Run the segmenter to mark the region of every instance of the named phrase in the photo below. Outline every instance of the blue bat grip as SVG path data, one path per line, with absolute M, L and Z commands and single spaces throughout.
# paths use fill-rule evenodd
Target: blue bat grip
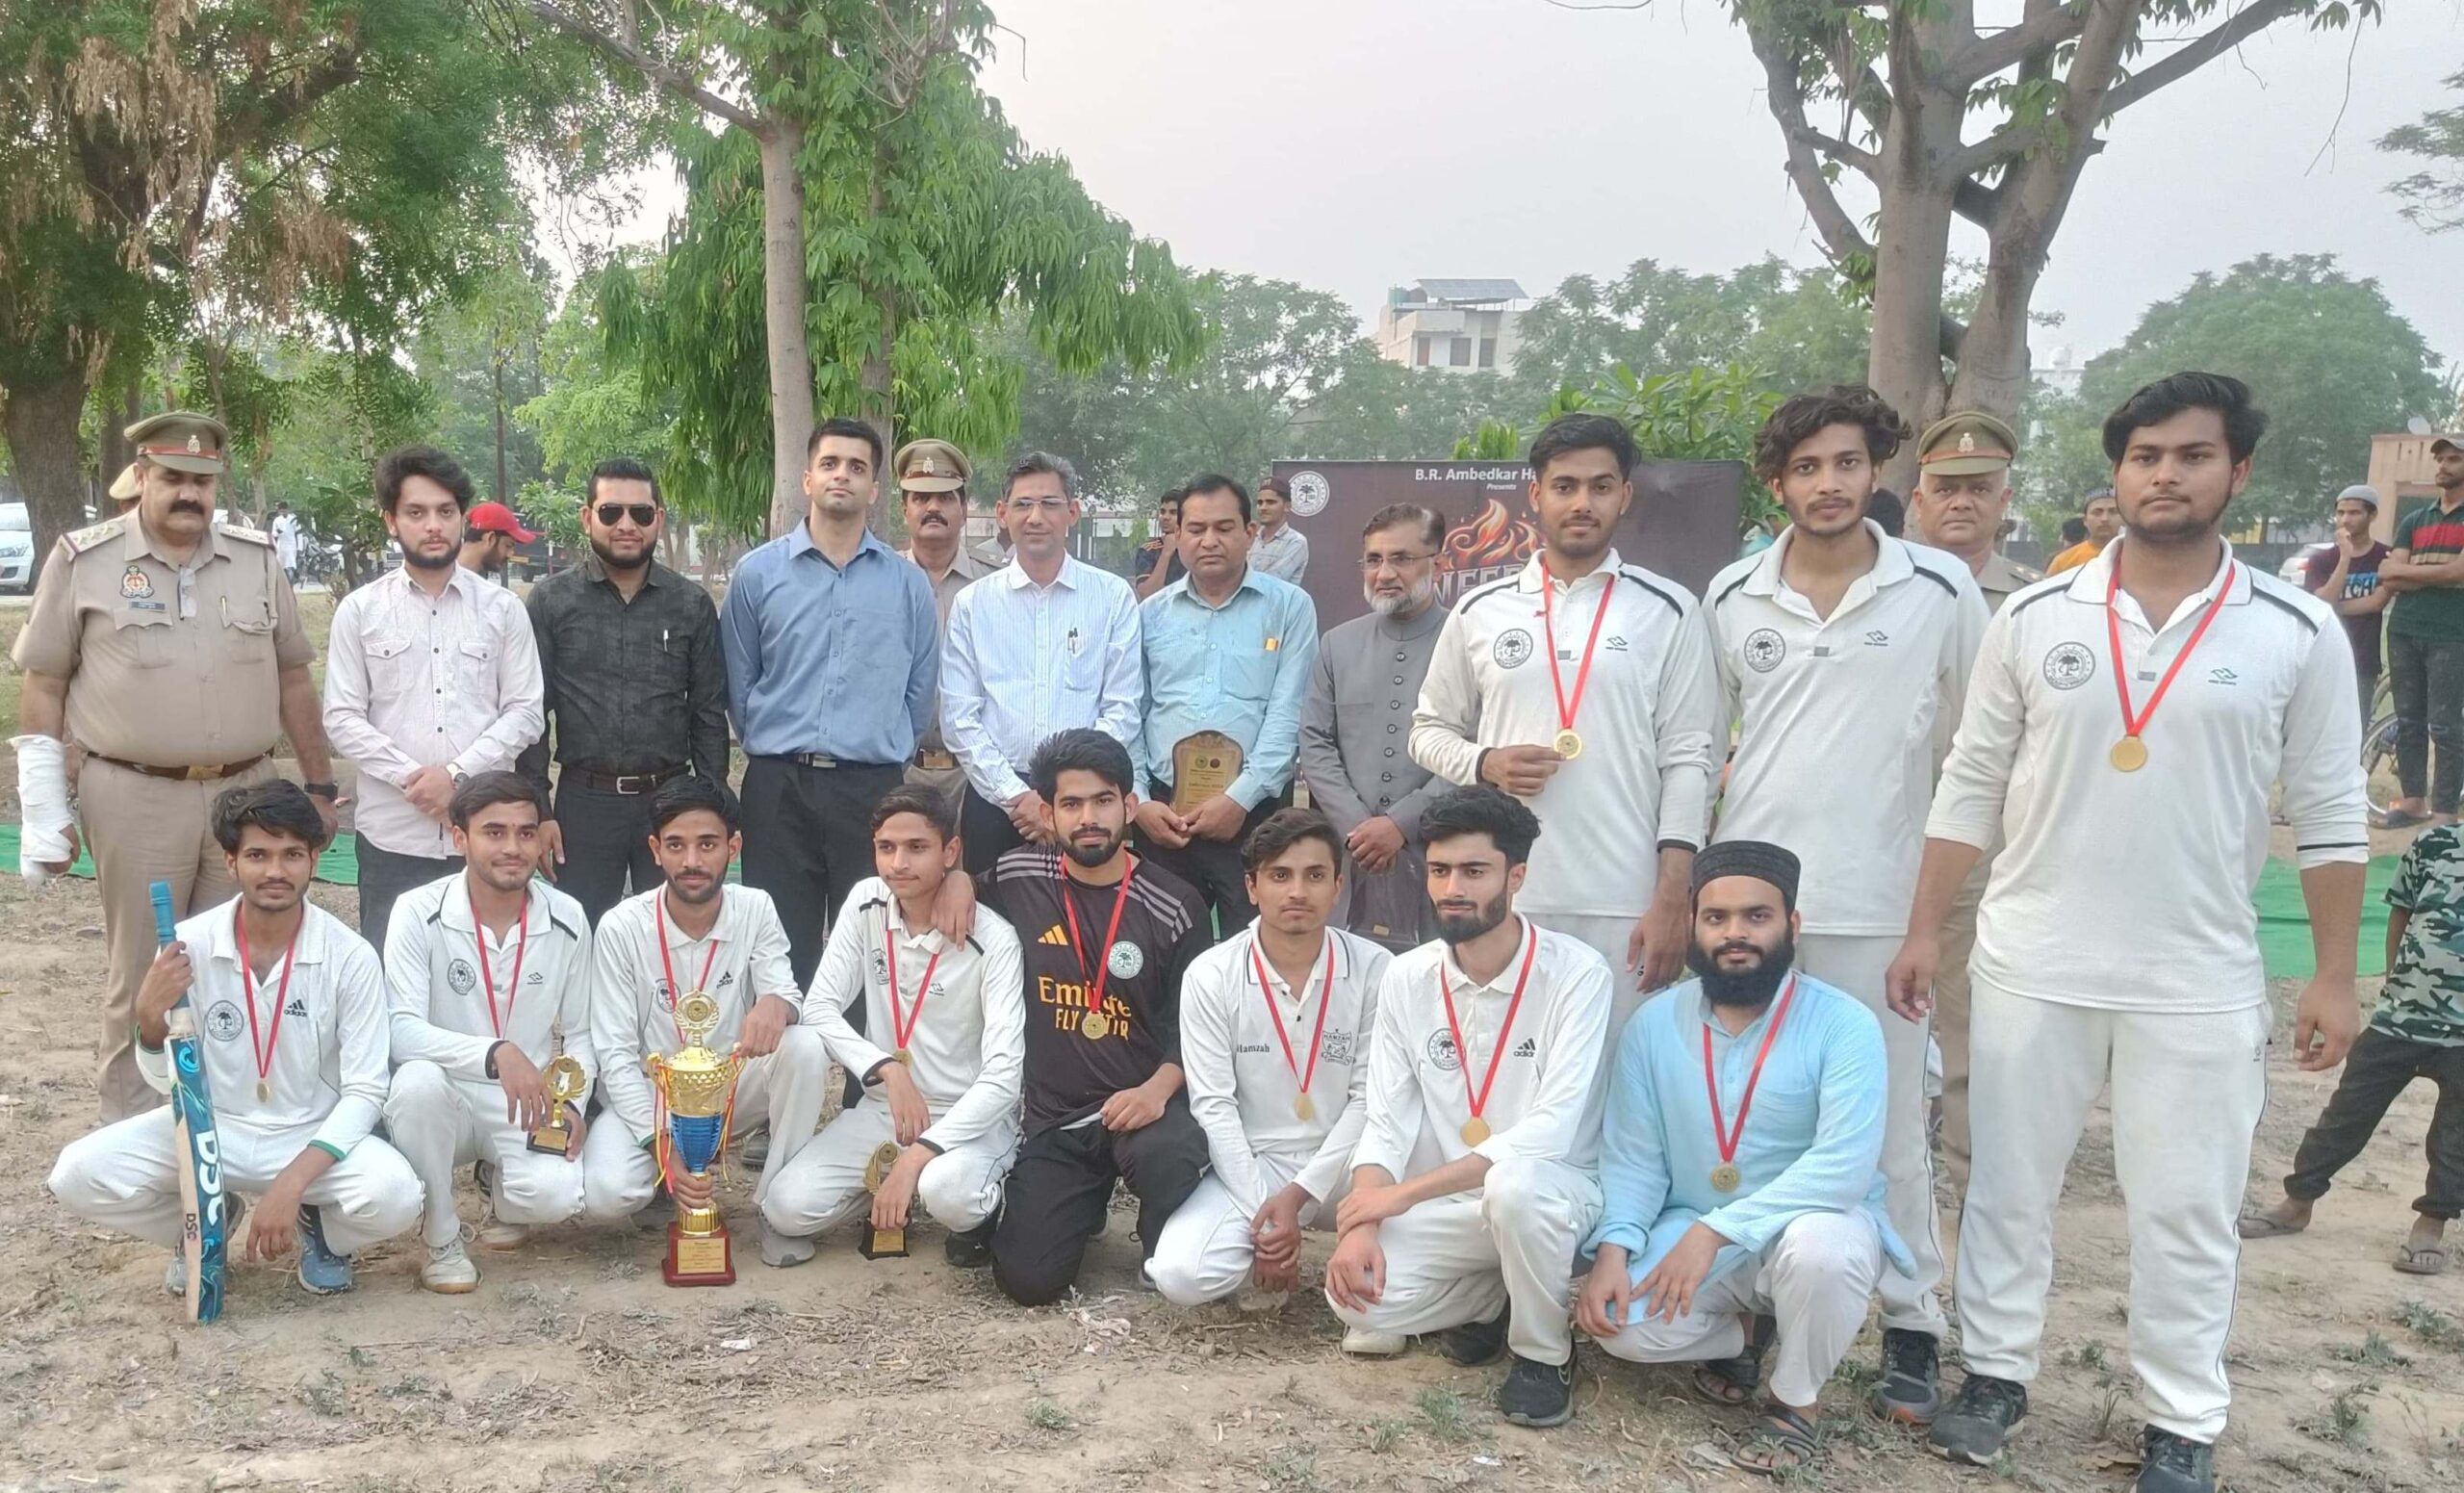
M 158 947 L 172 942 L 175 935 L 175 921 L 171 898 L 171 889 L 168 882 L 157 880 L 151 883 L 149 890 L 154 917 Z

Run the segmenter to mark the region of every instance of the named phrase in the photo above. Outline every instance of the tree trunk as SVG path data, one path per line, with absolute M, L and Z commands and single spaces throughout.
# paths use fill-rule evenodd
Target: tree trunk
M 878 312 L 878 333 L 860 367 L 860 417 L 875 427 L 886 452 L 895 449 L 896 399 L 891 356 L 900 328 L 900 306 L 896 290 L 886 286 L 872 286 L 867 292 Z M 886 204 L 885 187 L 891 166 L 888 144 L 877 138 L 868 202 L 868 221 L 878 224 Z
M 506 417 L 504 392 L 504 354 L 500 350 L 492 356 L 495 429 L 495 495 L 498 502 L 510 505 L 506 445 Z
M 802 127 L 790 118 L 771 120 L 757 137 L 763 180 L 764 304 L 774 438 L 774 484 L 770 506 L 769 534 L 778 535 L 804 518 L 808 505 L 802 490 L 803 456 L 814 421 L 814 379 L 806 322 L 808 296 L 803 188 L 796 168 L 802 141 Z
M 85 506 L 90 490 L 80 457 L 79 425 L 90 386 L 84 371 L 73 371 L 47 384 L 20 384 L 6 391 L 5 405 L 0 407 L 0 429 L 6 429 L 14 475 L 28 504 L 38 569 L 46 561 L 60 536 L 86 526 Z
M 1867 381 L 1911 425 L 1920 429 L 1942 413 L 1945 399 L 1941 308 L 1958 174 L 1951 164 L 1961 145 L 1963 100 L 1923 85 L 1896 80 L 1889 126 L 1880 156 L 1880 207 L 1874 263 L 1872 341 Z M 1884 470 L 1884 480 L 1897 491 L 1907 491 L 1914 476 L 1916 450 L 1910 441 Z M 1894 61 L 1915 49 L 1916 39 L 1903 30 L 1894 33 Z

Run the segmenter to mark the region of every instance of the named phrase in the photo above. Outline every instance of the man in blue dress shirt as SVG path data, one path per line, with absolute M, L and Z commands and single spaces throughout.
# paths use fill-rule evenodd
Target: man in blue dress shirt
M 827 918 L 873 870 L 869 832 L 873 806 L 902 781 L 932 710 L 937 663 L 937 611 L 927 578 L 867 529 L 883 455 L 882 439 L 865 422 L 834 417 L 820 424 L 810 437 L 802 483 L 810 507 L 805 523 L 747 554 L 735 569 L 720 616 L 732 716 L 749 760 L 742 784 L 744 882 L 771 893 L 788 936 L 793 971 L 799 988 L 809 984 L 823 946 Z
M 1816 1396 L 1861 1330 L 1885 1262 L 1908 1274 L 1912 1261 L 1888 1223 L 1880 1164 L 1888 1069 L 1877 1018 L 1856 998 L 1792 969 L 1798 858 L 1779 846 L 1742 839 L 1707 846 L 1693 863 L 1694 937 L 1687 962 L 1698 977 L 1639 1009 L 1623 1033 L 1611 1080 L 1602 1144 L 1603 1221 L 1590 1242 L 1597 1260 L 1578 1298 L 1576 1323 L 1614 1355 L 1637 1362 L 1696 1362 L 1695 1392 L 1724 1405 L 1751 1403 L 1775 1331 L 1779 1352 L 1758 1420 L 1733 1458 L 1746 1471 L 1780 1474 L 1813 1460 Z
M 1245 926 L 1257 915 L 1246 890 L 1240 845 L 1286 798 L 1296 763 L 1301 715 L 1319 644 L 1315 605 L 1305 592 L 1248 565 L 1256 526 L 1248 492 L 1233 478 L 1210 474 L 1193 481 L 1183 501 L 1178 543 L 1188 574 L 1140 605 L 1145 682 L 1142 750 L 1133 749 L 1150 791 L 1136 808 L 1141 851 L 1200 890 L 1225 933 Z M 1194 772 L 1228 772 L 1230 781 L 1215 792 L 1194 785 L 1173 801 L 1185 761 Z

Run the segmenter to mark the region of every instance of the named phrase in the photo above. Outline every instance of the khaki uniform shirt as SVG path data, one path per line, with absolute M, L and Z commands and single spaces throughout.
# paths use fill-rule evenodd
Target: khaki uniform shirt
M 2010 595 L 2042 579 L 2039 572 L 2018 564 L 1995 550 L 1975 574 L 1976 584 L 1984 594 L 1990 612 L 1998 612 Z
M 133 512 L 64 536 L 44 569 L 13 656 L 19 668 L 66 680 L 66 734 L 93 753 L 148 766 L 180 767 L 243 762 L 270 751 L 280 737 L 278 673 L 310 664 L 315 655 L 269 535 L 228 524 L 213 524 L 186 569 L 164 557 Z
M 974 581 L 1002 568 L 987 562 L 962 543 L 954 553 L 950 567 L 937 578 L 926 571 L 933 592 L 940 635 L 945 642 L 951 607 L 960 592 Z M 940 726 L 937 687 L 929 717 L 931 723 L 918 740 L 918 756 L 947 754 Z M 911 563 L 917 563 L 911 548 L 899 553 Z

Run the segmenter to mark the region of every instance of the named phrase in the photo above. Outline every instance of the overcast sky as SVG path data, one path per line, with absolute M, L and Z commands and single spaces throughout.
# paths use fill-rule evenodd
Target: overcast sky
M 1770 253 L 1812 265 L 1820 250 L 1785 180 L 1758 66 L 1717 0 L 1664 0 L 1647 11 L 1573 13 L 1539 0 L 996 0 L 1002 52 L 985 78 L 1033 147 L 1064 153 L 1095 197 L 1194 266 L 1289 279 L 1342 295 L 1369 314 L 1389 285 L 1425 276 L 1514 277 L 1536 296 L 1573 271 L 1610 275 L 1641 256 L 1695 270 L 1724 270 Z M 2277 28 L 2123 115 L 2107 151 L 2088 167 L 2035 303 L 2068 320 L 2036 335 L 2039 367 L 2066 343 L 2091 354 L 2125 336 L 2145 305 L 2178 292 L 2194 273 L 2261 253 L 2334 252 L 2349 272 L 2374 276 L 2442 354 L 2464 357 L 2464 232 L 2432 239 L 2400 220 L 2385 184 L 2408 168 L 2372 144 L 2385 129 L 2459 99 L 2437 82 L 2464 66 L 2464 13 L 2456 0 L 2392 0 L 2386 24 L 2352 35 Z M 2018 0 L 1979 0 L 1981 18 L 2016 16 Z

